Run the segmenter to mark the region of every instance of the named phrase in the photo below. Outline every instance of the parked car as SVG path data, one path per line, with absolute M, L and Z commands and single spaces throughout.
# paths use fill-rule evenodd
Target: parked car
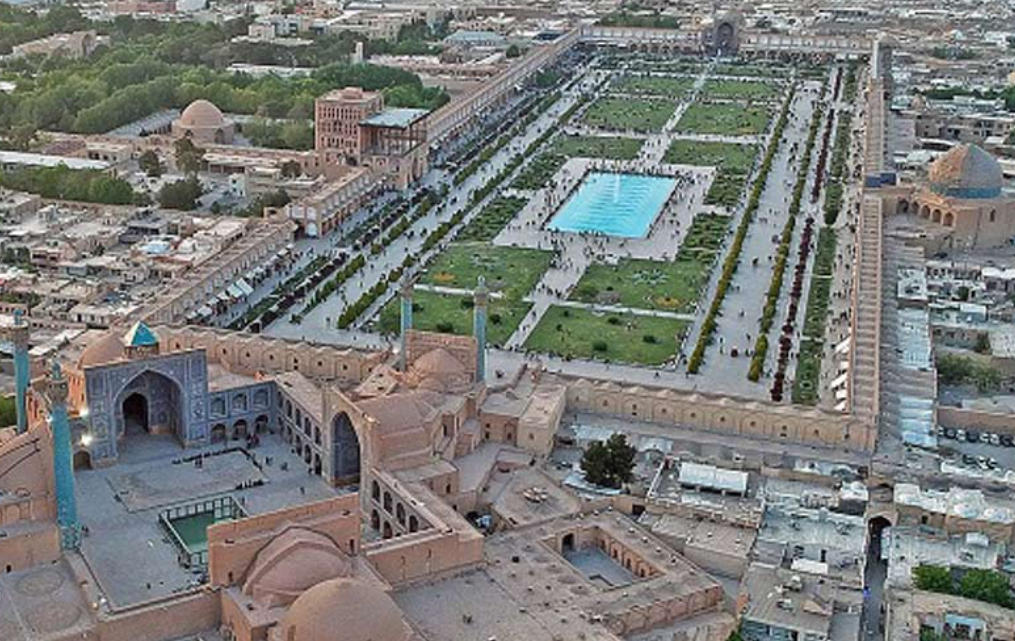
M 989 444 L 990 442 L 990 433 L 986 432 L 982 432 L 984 433 L 980 433 L 979 438 L 980 442 L 984 444 Z
M 948 427 L 944 429 L 944 436 L 949 439 L 955 439 L 957 435 L 956 429 Z
M 999 435 L 995 433 L 991 433 L 989 436 L 990 442 L 992 445 L 999 446 L 1000 444 L 1000 437 Z
M 972 465 L 976 463 L 976 458 L 971 455 L 967 454 L 962 454 L 962 462 L 967 465 Z
M 965 440 L 966 438 L 966 433 L 964 429 L 960 428 L 956 430 L 956 439 L 959 440 Z
M 1005 434 L 1000 436 L 1000 442 L 1002 446 L 1009 447 L 1015 447 L 1015 440 L 1009 435 Z
M 980 434 L 974 430 L 968 430 L 966 433 L 966 438 L 967 442 L 978 442 L 979 440 Z

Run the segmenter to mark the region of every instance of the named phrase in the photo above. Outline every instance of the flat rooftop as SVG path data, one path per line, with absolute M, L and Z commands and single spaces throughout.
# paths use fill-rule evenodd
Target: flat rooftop
M 374 127 L 389 128 L 406 128 L 423 119 L 430 112 L 424 109 L 404 108 L 389 108 L 374 114 L 362 120 L 360 124 Z

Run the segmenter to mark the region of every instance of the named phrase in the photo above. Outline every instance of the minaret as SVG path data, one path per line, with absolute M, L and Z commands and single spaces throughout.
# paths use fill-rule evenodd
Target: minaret
M 400 319 L 400 345 L 401 349 L 400 358 L 400 365 L 403 372 L 408 368 L 407 344 L 408 340 L 407 335 L 412 326 L 412 302 L 413 286 L 411 278 L 408 275 L 403 278 L 400 289 L 401 306 Z
M 14 312 L 14 324 L 10 332 L 14 347 L 15 400 L 16 404 L 17 426 L 18 433 L 24 433 L 27 428 L 27 417 L 26 396 L 30 375 L 30 369 L 28 353 L 28 347 L 30 330 L 29 325 L 24 318 L 24 311 L 17 308 Z
M 476 380 L 481 383 L 485 378 L 486 354 L 486 331 L 488 292 L 485 282 L 485 277 L 480 274 L 474 296 L 473 334 L 477 342 Z
M 61 541 L 64 549 L 76 549 L 80 541 L 80 527 L 77 516 L 73 469 L 71 435 L 66 403 L 68 394 L 68 384 L 63 375 L 58 361 L 54 360 L 46 391 L 49 403 L 50 425 L 53 441 L 53 463 L 57 505 L 57 523 L 61 533 Z

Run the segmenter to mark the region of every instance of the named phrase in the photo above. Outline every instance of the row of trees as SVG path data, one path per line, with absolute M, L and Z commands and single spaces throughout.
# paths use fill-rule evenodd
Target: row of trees
M 135 204 L 143 204 L 144 198 L 135 192 L 129 183 L 124 180 L 96 170 L 76 170 L 63 165 L 53 167 L 41 167 L 23 168 L 8 172 L 0 172 L 0 185 L 9 189 L 38 194 L 45 198 L 118 205 Z
M 424 88 L 418 76 L 400 69 L 335 62 L 334 54 L 318 62 L 329 62 L 304 78 L 253 77 L 224 69 L 233 62 L 247 62 L 229 39 L 246 28 L 243 20 L 221 25 L 167 24 L 128 19 L 97 27 L 110 33 L 114 45 L 85 60 L 30 61 L 9 69 L 19 83 L 16 92 L 0 95 L 0 137 L 11 147 L 27 147 L 35 130 L 46 129 L 84 133 L 100 133 L 166 108 L 182 108 L 197 98 L 209 99 L 225 112 L 260 115 L 268 118 L 311 119 L 315 97 L 332 89 L 352 85 L 385 92 L 389 105 L 434 108 L 449 100 L 442 88 Z M 295 130 L 288 132 L 290 144 L 301 136 Z M 320 47 L 315 43 L 308 50 L 328 49 L 328 38 Z M 332 37 L 351 44 L 352 39 L 344 37 Z
M 297 120 L 280 122 L 259 118 L 246 123 L 242 127 L 243 135 L 256 146 L 284 149 L 307 150 L 314 148 L 314 127 L 310 122 L 303 120 Z
M 75 7 L 63 5 L 55 5 L 41 15 L 7 4 L 0 3 L 0 55 L 9 54 L 14 46 L 57 33 L 86 29 L 89 25 L 89 21 L 83 17 Z
M 914 586 L 921 590 L 956 595 L 971 599 L 987 602 L 1007 608 L 1015 608 L 1015 602 L 1007 577 L 1003 574 L 994 570 L 978 569 L 970 569 L 956 573 L 947 567 L 923 564 L 913 569 Z

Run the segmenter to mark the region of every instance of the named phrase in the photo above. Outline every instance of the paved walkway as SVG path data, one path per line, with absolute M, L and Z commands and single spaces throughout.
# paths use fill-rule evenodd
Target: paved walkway
M 748 229 L 741 251 L 739 265 L 726 294 L 714 337 L 697 377 L 705 387 L 746 396 L 768 398 L 768 381 L 756 382 L 748 381 L 749 355 L 758 334 L 758 326 L 772 274 L 779 239 L 789 214 L 789 207 L 812 114 L 815 108 L 820 85 L 816 82 L 803 82 L 790 106 L 790 117 L 775 156 L 753 221 Z M 712 301 L 721 270 L 715 270 L 709 290 L 707 301 Z M 687 340 L 688 352 L 699 334 L 702 317 Z M 787 265 L 784 280 L 792 278 L 793 263 L 791 257 Z M 743 214 L 743 203 L 731 227 L 735 228 Z M 795 229 L 797 235 L 804 225 L 798 224 Z M 770 341 L 770 353 L 776 351 Z M 737 350 L 738 356 L 732 356 L 733 349 Z
M 519 153 L 544 132 L 555 124 L 560 115 L 573 104 L 577 97 L 577 93 L 569 92 L 545 112 L 521 135 L 499 150 L 489 162 L 459 185 L 451 187 L 441 206 L 435 207 L 425 216 L 417 221 L 378 255 L 367 255 L 367 264 L 336 293 L 305 316 L 299 325 L 289 323 L 287 318 L 272 325 L 265 333 L 272 336 L 331 342 L 349 335 L 340 333 L 335 324 L 347 305 L 351 304 L 405 260 L 406 256 L 419 254 L 427 233 L 443 222 L 450 220 L 455 213 L 467 207 L 473 193 L 498 173 Z M 463 224 L 482 209 L 483 205 L 499 195 L 497 189 L 487 199 L 473 207 Z M 390 292 L 382 297 L 359 319 L 369 318 L 376 309 L 390 297 Z M 441 181 L 442 175 L 435 170 L 428 175 L 429 182 Z M 449 242 L 445 240 L 430 252 L 435 254 Z M 416 266 L 425 265 L 425 257 L 418 257 Z

